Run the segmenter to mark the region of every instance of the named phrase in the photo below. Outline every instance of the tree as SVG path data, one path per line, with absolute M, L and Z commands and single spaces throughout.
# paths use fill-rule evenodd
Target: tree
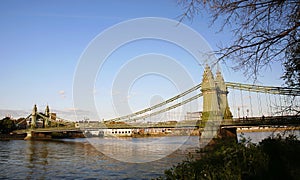
M 295 46 L 290 47 L 287 51 L 287 58 L 284 64 L 285 71 L 283 76 L 282 77 L 285 81 L 285 82 L 288 86 L 300 88 L 300 43 L 296 44 L 295 45 Z
M 270 138 L 270 137 L 263 140 L 259 143 L 259 147 L 263 152 L 267 154 L 269 158 L 267 172 L 265 172 L 264 176 L 269 178 L 264 178 L 267 179 L 299 179 L 300 175 L 300 154 L 299 156 L 300 148 L 300 141 L 296 139 L 298 138 L 292 134 L 284 139 L 280 136 L 274 137 L 276 138 Z
M 181 20 L 185 18 L 192 18 L 203 10 L 207 10 L 212 19 L 212 24 L 219 22 L 221 20 L 220 32 L 227 26 L 232 30 L 234 39 L 231 45 L 222 47 L 216 52 L 219 56 L 220 61 L 232 60 L 237 64 L 232 68 L 237 69 L 242 69 L 247 76 L 256 79 L 260 71 L 274 62 L 279 61 L 285 66 L 285 72 L 282 78 L 286 80 L 286 84 L 290 86 L 299 86 L 299 48 L 300 0 L 212 0 L 208 1 L 204 0 L 181 0 L 180 3 L 184 10 Z
M 0 135 L 1 133 L 6 134 L 12 132 L 14 130 L 16 130 L 16 126 L 14 120 L 13 121 L 10 117 L 6 117 L 0 120 Z
M 215 146 L 212 151 L 208 151 L 203 154 L 200 159 L 189 159 L 180 163 L 165 171 L 165 176 L 160 179 L 263 179 L 264 174 L 267 172 L 268 164 L 268 156 L 260 149 L 255 145 L 249 142 L 247 146 L 243 143 L 237 143 L 230 141 L 219 141 Z
M 250 142 L 250 141 L 243 138 L 240 143 L 219 141 L 210 152 L 208 151 L 202 155 L 200 159 L 194 159 L 192 158 L 182 162 L 165 171 L 165 176 L 159 179 L 299 179 L 300 173 L 300 157 L 299 153 L 300 147 L 300 142 L 296 137 L 292 135 L 284 139 L 280 136 L 265 139 L 257 145 Z

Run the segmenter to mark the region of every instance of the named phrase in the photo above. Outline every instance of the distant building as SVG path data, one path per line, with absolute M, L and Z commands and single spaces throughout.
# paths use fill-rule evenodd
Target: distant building
M 187 112 L 185 116 L 185 120 L 190 120 L 195 121 L 203 119 L 202 118 L 202 112 L 200 111 L 196 112 Z
M 56 120 L 56 113 L 52 113 L 54 112 L 50 113 L 50 119 L 52 120 Z

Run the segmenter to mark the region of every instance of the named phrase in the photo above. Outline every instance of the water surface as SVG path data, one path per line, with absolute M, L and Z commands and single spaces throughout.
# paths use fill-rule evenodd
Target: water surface
M 20 140 L 0 141 L 0 178 L 3 179 L 147 179 L 156 178 L 163 175 L 165 169 L 170 168 L 186 159 L 188 152 L 196 150 L 199 144 L 199 136 L 186 137 L 174 136 L 161 138 L 154 137 L 148 138 L 142 138 L 112 139 L 108 138 L 104 139 L 90 139 L 86 138 L 80 139 L 68 139 L 48 141 L 26 141 Z M 269 136 L 275 136 L 280 132 L 253 132 L 249 133 L 244 133 L 244 137 L 249 138 L 256 143 Z M 300 130 L 287 132 L 281 135 L 287 136 L 291 133 L 300 137 Z M 187 139 L 186 143 L 181 147 L 181 142 Z M 118 146 L 112 146 L 113 143 Z M 131 163 L 133 162 L 141 162 L 139 163 Z
M 186 152 L 181 148 L 164 158 L 150 162 L 144 163 L 131 163 L 119 161 L 108 156 L 99 151 L 86 140 L 88 139 L 73 139 L 71 140 L 43 141 L 26 141 L 20 140 L 0 141 L 0 162 L 1 178 L 16 179 L 85 179 L 149 179 L 158 177 L 163 174 L 165 169 L 169 168 L 185 159 L 186 159 Z M 195 136 L 190 138 L 187 144 L 192 144 L 197 143 L 199 137 Z M 132 141 L 149 141 L 152 139 L 144 138 L 136 139 L 132 138 Z M 165 143 L 176 141 L 176 137 L 169 137 L 170 142 L 166 140 Z M 143 151 L 143 149 L 136 150 L 140 156 Z M 126 154 L 121 155 L 126 156 Z

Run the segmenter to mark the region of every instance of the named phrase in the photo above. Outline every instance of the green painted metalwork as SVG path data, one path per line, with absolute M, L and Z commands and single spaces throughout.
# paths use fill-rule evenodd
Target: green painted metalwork
M 288 95 L 293 96 L 300 96 L 300 89 L 295 88 L 281 87 L 266 86 L 258 85 L 245 84 L 232 82 L 227 82 L 225 83 L 228 88 L 236 89 L 241 90 L 249 91 L 254 92 L 258 92 L 272 94 Z

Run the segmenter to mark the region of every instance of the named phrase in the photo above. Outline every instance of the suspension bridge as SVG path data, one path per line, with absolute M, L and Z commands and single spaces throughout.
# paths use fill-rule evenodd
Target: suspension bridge
M 74 131 L 79 128 L 84 131 L 88 131 L 104 129 L 111 129 L 108 131 L 100 131 L 104 134 L 131 133 L 136 129 L 156 128 L 166 132 L 166 128 L 193 128 L 204 129 L 209 124 L 213 124 L 219 128 L 231 129 L 235 132 L 237 127 L 266 126 L 300 126 L 300 103 L 299 99 L 300 95 L 300 89 L 284 87 L 277 87 L 248 84 L 244 84 L 232 82 L 225 82 L 220 71 L 217 71 L 214 76 L 209 66 L 206 66 L 203 75 L 202 82 L 191 88 L 177 95 L 157 104 L 129 114 L 105 120 L 101 122 L 87 123 L 83 121 L 75 128 L 68 129 L 66 125 L 67 121 L 61 119 L 60 124 L 56 121 L 52 120 L 48 107 L 44 114 L 38 113 L 35 106 L 32 113 L 26 119 L 30 119 L 30 126 L 31 132 L 45 132 L 58 131 L 57 127 L 62 126 L 60 131 Z M 188 112 L 189 103 L 202 100 L 202 111 L 198 109 L 197 112 Z M 167 113 L 174 112 L 177 110 L 181 112 L 179 116 L 175 116 L 171 119 L 167 117 Z M 39 116 L 43 121 L 42 128 L 37 128 L 37 119 Z M 51 122 L 56 122 L 56 127 L 50 126 Z

